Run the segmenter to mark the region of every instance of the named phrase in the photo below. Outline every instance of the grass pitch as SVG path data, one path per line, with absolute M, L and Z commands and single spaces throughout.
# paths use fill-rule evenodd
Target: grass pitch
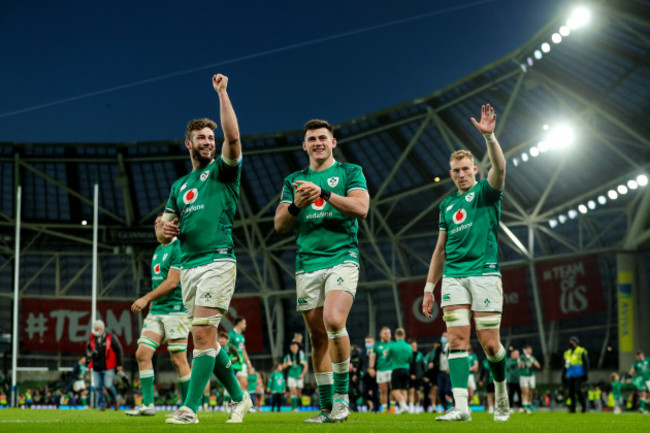
M 354 433 L 359 432 L 382 432 L 399 433 L 420 431 L 453 432 L 489 432 L 493 433 L 514 432 L 543 432 L 598 433 L 606 431 L 616 431 L 620 433 L 650 431 L 650 416 L 637 413 L 626 413 L 619 415 L 604 413 L 569 414 L 564 412 L 538 412 L 531 414 L 513 413 L 509 422 L 495 423 L 488 413 L 473 413 L 473 422 L 462 422 L 444 423 L 435 421 L 435 414 L 401 415 L 354 413 L 347 422 L 338 424 L 303 424 L 303 419 L 314 414 L 309 412 L 293 413 L 249 413 L 243 424 L 225 424 L 228 415 L 220 412 L 199 412 L 199 424 L 184 426 L 164 424 L 166 412 L 159 411 L 155 417 L 127 417 L 123 411 L 61 410 L 1 409 L 0 414 L 0 432 L 14 433 L 70 433 L 74 432 L 93 433 L 123 433 L 189 431 L 193 433 L 206 432 L 244 432 L 285 433 L 297 431 Z

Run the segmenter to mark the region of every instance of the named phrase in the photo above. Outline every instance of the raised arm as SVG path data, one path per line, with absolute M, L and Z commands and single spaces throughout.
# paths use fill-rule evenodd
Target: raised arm
M 488 156 L 491 163 L 491 167 L 488 172 L 488 182 L 493 189 L 499 191 L 503 189 L 505 183 L 506 163 L 503 152 L 494 134 L 496 119 L 496 114 L 493 107 L 488 104 L 482 106 L 481 111 L 481 118 L 479 123 L 475 118 L 471 118 L 472 123 L 476 128 L 484 137 L 486 141 Z
M 212 77 L 213 88 L 218 93 L 220 101 L 220 112 L 221 124 L 224 136 L 224 142 L 222 148 L 222 154 L 227 160 L 234 161 L 239 161 L 241 154 L 241 146 L 239 130 L 237 119 L 227 91 L 228 77 L 221 74 L 217 74 Z

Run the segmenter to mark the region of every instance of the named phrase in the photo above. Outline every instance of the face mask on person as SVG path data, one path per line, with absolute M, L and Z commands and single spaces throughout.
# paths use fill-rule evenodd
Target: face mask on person
M 443 337 L 442 336 L 440 340 L 442 344 L 448 343 L 447 342 L 447 338 Z
M 93 330 L 92 333 L 95 337 L 99 337 L 101 336 L 101 332 Z
M 373 346 L 372 343 L 365 343 L 366 350 L 367 349 L 373 348 L 371 347 Z

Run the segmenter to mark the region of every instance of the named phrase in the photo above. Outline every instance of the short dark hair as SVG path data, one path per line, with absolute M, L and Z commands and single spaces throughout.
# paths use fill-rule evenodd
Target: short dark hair
M 319 119 L 312 119 L 305 123 L 305 124 L 303 128 L 304 135 L 308 132 L 306 131 L 324 128 L 328 130 L 332 135 L 333 133 L 333 128 L 329 122 L 325 120 Z
M 185 133 L 185 140 L 191 140 L 191 135 L 192 131 L 199 131 L 204 128 L 207 127 L 214 131 L 217 127 L 216 122 L 208 118 L 203 118 L 199 119 L 194 119 L 189 121 Z
M 218 334 L 218 337 L 222 337 L 227 339 L 228 341 L 229 339 L 229 334 L 224 331 L 220 331 Z
M 240 323 L 246 319 L 242 317 L 237 317 L 233 322 L 233 326 L 237 326 Z

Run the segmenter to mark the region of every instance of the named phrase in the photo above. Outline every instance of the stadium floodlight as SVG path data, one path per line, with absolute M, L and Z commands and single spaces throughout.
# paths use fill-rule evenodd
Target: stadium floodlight
M 558 216 L 558 220 L 560 224 L 564 224 L 567 220 L 567 217 L 564 215 L 562 214 Z
M 541 45 L 541 49 L 543 53 L 547 53 L 550 52 L 551 48 L 550 44 L 546 42 L 545 42 Z
M 560 33 L 554 33 L 553 35 L 552 33 L 551 39 L 553 43 L 558 44 L 562 41 L 562 35 L 561 37 Z
M 541 153 L 545 152 L 549 150 L 549 147 L 547 142 L 542 140 L 543 141 L 538 142 L 537 147 Z
M 87 220 L 82 220 L 81 223 L 81 225 L 86 226 L 87 224 Z
M 544 130 L 549 130 L 550 126 L 551 125 L 545 124 L 544 124 L 542 128 Z
M 571 31 L 569 27 L 567 26 L 561 26 L 559 30 L 559 32 L 562 37 L 566 37 L 569 36 Z
M 578 207 L 579 212 L 583 214 L 586 214 L 588 211 L 587 206 L 583 205 L 585 204 L 580 204 Z
M 648 182 L 648 180 L 647 176 L 642 174 L 642 175 L 637 176 L 636 181 L 640 186 L 646 186 Z
M 440 182 L 440 177 L 436 177 L 438 176 L 434 177 L 434 182 Z
M 627 194 L 628 190 L 628 188 L 624 185 L 619 185 L 617 188 L 618 194 L 619 192 L 622 196 L 623 195 Z
M 549 225 L 551 228 L 555 228 L 558 224 L 558 221 L 555 219 L 550 219 L 549 221 Z
M 597 199 L 598 203 L 601 205 L 605 205 L 607 202 L 607 198 L 603 195 L 599 195 Z
M 610 199 L 613 200 L 617 199 L 618 197 L 618 193 L 614 190 L 609 190 L 607 194 Z
M 534 62 L 532 58 L 530 57 L 528 57 L 527 60 L 527 64 L 531 67 L 533 66 Z
M 542 59 L 542 52 L 540 50 L 536 50 L 535 49 L 534 54 L 535 59 L 539 60 Z
M 528 154 L 525 152 L 521 154 L 521 158 L 523 162 L 527 162 L 529 158 L 528 159 Z
M 577 7 L 572 13 L 567 22 L 567 26 L 572 30 L 575 30 L 584 26 L 590 21 L 591 17 L 591 12 L 587 8 L 583 7 Z
M 513 158 L 513 164 L 516 168 L 519 164 L 519 160 L 517 158 Z
M 562 148 L 572 144 L 575 138 L 575 132 L 570 126 L 566 125 L 558 125 L 550 132 L 548 136 L 546 141 L 549 142 L 550 146 L 554 148 Z
M 588 208 L 588 209 L 593 210 L 596 208 L 596 202 L 593 200 L 589 200 L 587 204 Z M 603 204 L 605 203 L 600 203 Z M 603 198 L 604 200 L 604 197 Z
M 571 209 L 568 211 L 568 215 L 570 219 L 575 219 L 577 217 L 578 213 L 575 209 Z
M 632 190 L 633 190 L 637 189 L 639 185 L 638 184 L 635 180 L 629 180 L 627 183 L 628 188 Z
M 538 148 L 534 146 L 530 149 L 530 154 L 532 157 L 536 157 L 538 156 L 540 152 Z

